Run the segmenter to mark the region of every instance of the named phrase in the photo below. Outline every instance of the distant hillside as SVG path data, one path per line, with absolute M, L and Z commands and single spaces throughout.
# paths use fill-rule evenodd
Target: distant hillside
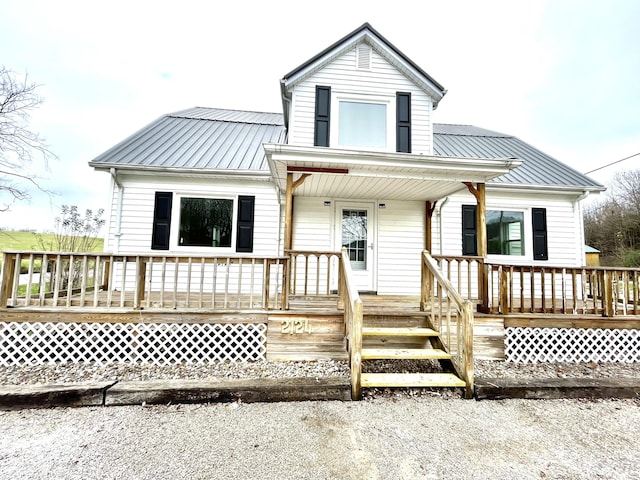
M 29 231 L 20 231 L 0 230 L 0 251 L 41 251 L 42 247 L 38 239 L 39 236 L 46 246 L 55 244 L 55 238 L 54 234 L 46 233 L 36 233 Z M 104 240 L 100 238 L 96 240 L 94 251 L 98 252 L 103 251 Z M 51 250 L 50 247 L 45 250 Z

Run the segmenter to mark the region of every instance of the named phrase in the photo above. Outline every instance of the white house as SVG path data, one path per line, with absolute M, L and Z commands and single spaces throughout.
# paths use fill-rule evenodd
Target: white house
M 467 125 L 434 124 L 435 112 L 447 90 L 366 23 L 281 78 L 283 113 L 262 113 L 197 107 L 163 116 L 91 161 L 92 168 L 110 173 L 112 193 L 105 250 L 118 253 L 279 256 L 290 250 L 335 251 L 347 247 L 360 290 L 389 294 L 418 294 L 420 287 L 420 252 L 425 249 L 448 256 L 481 255 L 495 263 L 579 266 L 585 261 L 581 201 L 588 193 L 603 191 L 604 187 L 515 137 Z

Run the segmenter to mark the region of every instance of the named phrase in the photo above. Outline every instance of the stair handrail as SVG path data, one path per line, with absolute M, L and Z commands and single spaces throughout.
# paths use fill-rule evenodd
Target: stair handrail
M 341 305 L 344 309 L 345 325 L 348 354 L 350 369 L 351 395 L 353 400 L 359 400 L 361 395 L 362 341 L 363 307 L 363 303 L 360 297 L 353 278 L 353 274 L 348 254 L 346 248 L 342 248 L 340 260 L 339 291 L 340 301 Z
M 420 307 L 423 312 L 430 306 L 431 310 L 430 320 L 431 328 L 441 331 L 443 327 L 437 328 L 436 323 L 436 311 L 438 312 L 440 324 L 444 313 L 448 322 L 452 311 L 456 314 L 456 324 L 455 335 L 457 342 L 457 348 L 456 355 L 452 356 L 452 362 L 457 374 L 466 384 L 466 397 L 473 396 L 474 381 L 473 350 L 473 331 L 474 317 L 473 313 L 474 307 L 472 302 L 463 298 L 456 290 L 451 283 L 440 270 L 436 262 L 427 251 L 423 251 L 422 260 L 422 274 Z M 451 333 L 448 326 L 447 336 L 448 342 L 443 338 L 443 349 L 452 354 L 450 341 Z

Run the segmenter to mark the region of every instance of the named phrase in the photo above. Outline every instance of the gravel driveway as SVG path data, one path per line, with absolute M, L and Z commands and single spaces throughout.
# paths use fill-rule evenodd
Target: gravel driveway
M 534 479 L 547 478 L 574 479 L 640 479 L 640 400 L 607 401 L 566 400 L 548 401 L 514 400 L 480 402 L 438 395 L 411 398 L 391 393 L 359 402 L 322 402 L 186 405 L 30 410 L 0 412 L 0 477 L 10 479 L 316 479 Z

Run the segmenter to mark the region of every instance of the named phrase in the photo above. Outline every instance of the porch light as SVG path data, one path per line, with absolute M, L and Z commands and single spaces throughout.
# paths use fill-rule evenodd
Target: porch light
M 386 204 L 385 203 L 381 203 L 378 205 L 379 209 L 384 209 L 386 208 Z
M 324 206 L 326 207 L 330 207 L 331 205 L 331 201 L 324 201 Z

